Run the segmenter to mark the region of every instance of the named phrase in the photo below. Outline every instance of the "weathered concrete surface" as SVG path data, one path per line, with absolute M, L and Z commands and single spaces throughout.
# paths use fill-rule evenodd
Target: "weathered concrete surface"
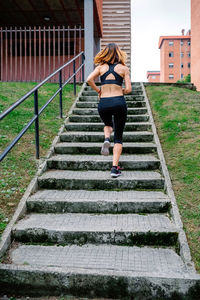
M 112 166 L 112 156 L 92 155 L 68 155 L 62 154 L 60 155 L 55 155 L 47 161 L 48 169 L 82 170 L 109 170 Z M 142 155 L 136 154 L 138 155 L 122 155 L 120 162 L 120 167 L 121 167 L 127 170 L 152 170 L 159 169 L 160 161 L 155 156 L 148 154 Z
M 101 122 L 101 120 L 99 116 L 95 115 L 92 116 L 88 115 L 80 116 L 82 115 L 72 115 L 70 116 L 69 117 L 69 121 L 72 122 L 89 122 L 97 122 L 97 123 Z M 144 115 L 132 115 L 127 117 L 127 122 L 147 122 L 149 119 L 149 117 L 150 116 L 142 114 Z
M 69 132 L 65 132 L 60 135 L 60 142 L 101 142 L 101 144 L 104 140 L 104 133 L 102 132 L 87 132 L 87 136 L 84 131 L 73 131 Z M 148 131 L 141 131 L 139 132 L 124 132 L 123 137 L 123 142 L 152 142 L 153 140 L 153 136 L 152 132 Z M 111 141 L 113 141 L 113 133 L 111 136 Z
M 155 248 L 144 246 L 143 248 L 134 246 L 128 247 L 109 245 L 96 245 L 89 244 L 81 246 L 74 245 L 68 246 L 51 246 L 29 245 L 22 245 L 10 252 L 12 263 L 19 265 L 27 264 L 33 266 L 49 266 L 65 268 L 73 268 L 82 269 L 80 268 L 95 270 L 106 270 L 134 272 L 141 272 L 144 274 L 150 274 L 153 269 L 153 273 L 160 273 L 173 276 L 179 274 L 187 273 L 187 270 L 183 262 L 180 257 L 173 249 Z
M 135 214 L 121 214 L 117 215 L 113 214 L 102 214 L 98 215 L 94 214 L 30 214 L 24 219 L 19 221 L 17 225 L 13 227 L 13 236 L 16 240 L 24 242 L 39 242 L 62 243 L 83 244 L 88 243 L 126 245 L 176 245 L 178 233 L 176 228 L 169 218 L 163 214 L 149 214 L 145 215 Z
M 80 123 L 68 122 L 70 123 L 66 123 L 65 126 L 68 131 L 102 131 L 104 126 L 103 127 L 103 123 L 88 123 L 82 122 L 84 123 Z M 124 131 L 141 131 L 150 130 L 151 128 L 151 123 L 147 122 L 128 122 L 130 123 L 126 123 Z
M 126 102 L 131 101 L 144 101 L 144 98 L 142 90 L 141 92 L 137 93 L 133 95 L 131 95 L 125 96 L 125 98 Z M 86 96 L 81 96 L 79 99 L 79 101 L 90 102 L 93 101 L 98 102 L 99 100 L 97 93 L 96 95 Z
M 79 101 L 78 103 L 77 101 L 76 107 L 79 108 L 97 108 L 98 104 L 92 101 L 90 102 L 83 102 Z M 143 107 L 147 106 L 146 105 L 145 101 L 128 101 L 127 103 L 127 107 L 130 108 Z
M 97 108 L 74 108 L 73 110 L 73 114 L 80 115 L 98 115 L 98 113 Z M 128 108 L 128 115 L 129 115 L 146 114 L 147 110 L 147 108 L 145 107 L 141 107 L 139 108 Z
M 98 270 L 70 268 L 64 268 L 48 266 L 6 265 L 2 264 L 0 267 L 0 273 L 1 283 L 0 290 L 5 293 L 7 291 L 18 293 L 22 295 L 37 296 L 48 295 L 67 295 L 71 294 L 75 296 L 101 297 L 140 300 L 160 300 L 162 299 L 199 300 L 200 286 L 200 280 L 198 275 L 185 273 L 170 275 L 152 271 L 148 274 L 142 272 L 106 270 Z
M 82 171 L 60 170 L 57 171 L 51 170 L 38 177 L 38 183 L 40 188 L 59 189 L 87 189 L 85 190 L 96 189 L 100 190 L 109 189 L 109 190 L 116 189 L 139 189 L 143 188 L 150 189 L 164 189 L 164 179 L 159 172 L 151 171 L 123 171 L 123 175 L 117 179 L 111 179 L 109 173 L 104 171 Z
M 57 143 L 55 147 L 55 153 L 60 154 L 100 154 L 101 146 L 102 148 L 102 143 L 72 143 L 68 143 L 62 142 L 64 143 Z M 136 154 L 138 153 L 143 154 L 148 153 L 152 153 L 156 151 L 157 147 L 155 143 L 144 143 L 140 142 L 142 143 L 123 143 L 123 153 L 128 154 Z M 111 145 L 110 149 L 110 153 L 112 153 L 113 146 Z
M 29 212 L 48 213 L 64 213 L 68 212 L 73 213 L 148 213 L 167 212 L 170 205 L 170 200 L 164 192 L 150 191 L 125 191 L 121 192 L 113 191 L 98 191 L 76 190 L 72 190 L 68 191 L 64 190 L 41 190 L 31 196 L 27 201 L 27 208 Z
M 97 94 L 95 91 L 91 90 L 87 91 L 84 91 L 82 94 L 82 96 L 96 96 Z M 134 90 L 128 95 L 141 95 L 144 93 L 140 90 Z M 127 95 L 126 97 L 128 97 Z

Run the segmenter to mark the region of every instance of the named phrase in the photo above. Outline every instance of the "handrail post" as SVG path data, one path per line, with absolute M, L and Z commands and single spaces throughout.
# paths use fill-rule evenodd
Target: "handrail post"
M 38 90 L 35 90 L 34 95 L 34 112 L 37 117 L 35 121 L 35 134 L 36 150 L 36 159 L 39 159 L 39 122 L 38 107 Z
M 59 100 L 60 106 L 60 118 L 63 118 L 63 113 L 62 115 L 63 110 L 62 101 L 62 70 L 60 70 L 59 73 L 59 86 L 61 89 L 59 93 L 59 98 L 60 102 Z
M 83 63 L 82 70 L 82 81 L 84 84 L 84 53 L 82 53 L 82 65 Z
M 73 66 L 74 80 L 74 95 L 76 95 L 76 74 L 75 63 L 75 59 L 73 62 Z

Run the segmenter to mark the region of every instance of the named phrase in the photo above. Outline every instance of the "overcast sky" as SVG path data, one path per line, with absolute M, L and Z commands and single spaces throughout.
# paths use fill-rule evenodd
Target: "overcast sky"
M 158 48 L 159 37 L 164 35 L 181 35 L 181 30 L 185 28 L 185 35 L 190 27 L 190 0 L 131 0 L 132 37 L 132 68 L 131 72 L 133 81 L 147 81 L 146 74 L 147 70 L 160 70 L 160 51 Z

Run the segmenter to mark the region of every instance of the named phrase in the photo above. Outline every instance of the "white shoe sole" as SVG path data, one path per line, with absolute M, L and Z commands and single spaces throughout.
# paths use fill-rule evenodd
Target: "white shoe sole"
M 117 174 L 111 173 L 111 177 L 114 178 L 116 178 L 122 174 Z
M 102 146 L 101 150 L 101 154 L 105 156 L 108 156 L 109 154 L 109 149 L 111 145 L 112 144 L 108 141 L 105 141 Z

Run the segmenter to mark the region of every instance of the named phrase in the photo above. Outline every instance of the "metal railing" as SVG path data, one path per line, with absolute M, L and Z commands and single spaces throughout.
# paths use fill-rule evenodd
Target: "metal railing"
M 62 99 L 62 91 L 65 85 L 73 79 L 74 91 L 74 95 L 76 95 L 76 74 L 80 71 L 82 71 L 82 82 L 84 82 L 84 58 L 85 60 L 84 52 L 80 52 L 79 54 L 59 68 L 47 77 L 40 83 L 13 104 L 6 110 L 0 115 L 0 121 L 17 107 L 29 97 L 34 93 L 34 116 L 28 123 L 12 141 L 0 155 L 0 161 L 4 160 L 3 159 L 9 152 L 24 134 L 35 121 L 35 130 L 36 152 L 36 158 L 39 159 L 39 116 L 52 100 L 59 94 L 59 109 L 60 118 L 64 117 L 63 116 Z M 42 106 L 40 110 L 38 108 L 38 89 L 46 83 L 50 79 L 57 74 L 59 72 L 59 88 L 49 100 Z M 62 70 L 73 62 L 73 74 L 62 84 Z M 82 59 L 81 64 L 76 70 L 76 60 L 81 57 Z
M 66 62 L 73 58 L 78 53 L 84 50 L 83 46 L 84 28 L 73 26 L 75 27 L 63 26 L 33 26 L 35 27 L 28 26 L 23 27 L 0 27 L 0 80 L 3 82 L 11 81 L 40 82 L 55 70 Z

